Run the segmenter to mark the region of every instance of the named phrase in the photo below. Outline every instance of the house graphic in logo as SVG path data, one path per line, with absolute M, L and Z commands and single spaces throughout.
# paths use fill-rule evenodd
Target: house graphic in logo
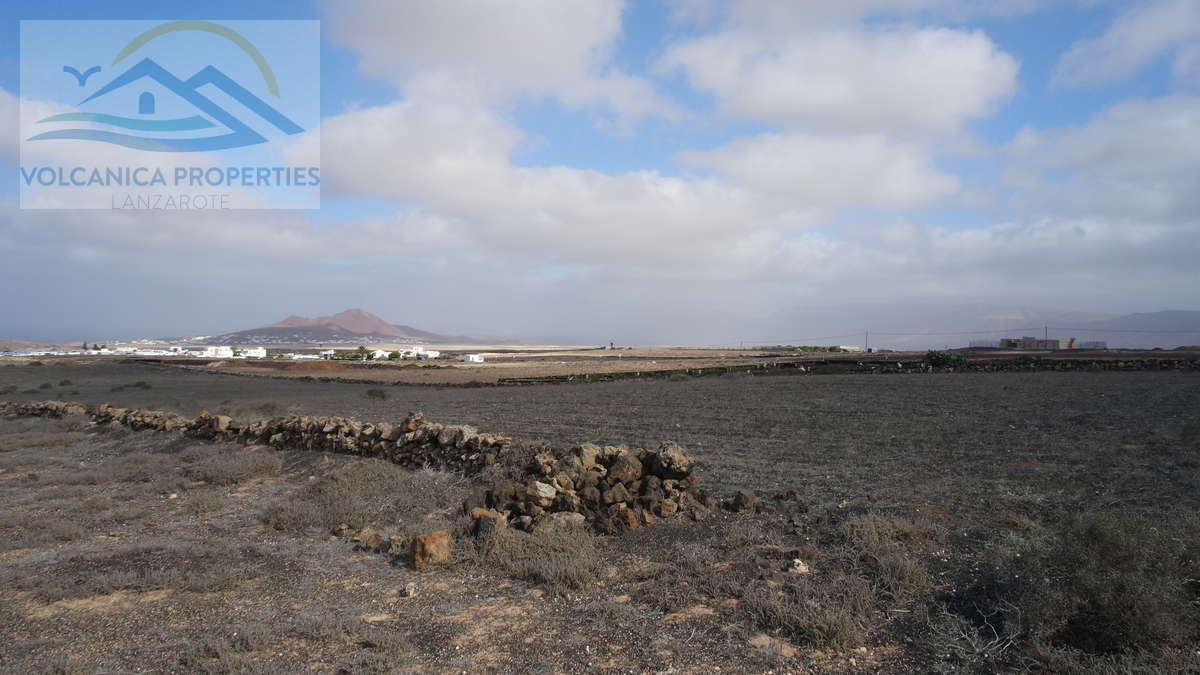
M 210 85 L 283 134 L 292 135 L 305 131 L 301 126 L 214 66 L 209 64 L 184 81 L 151 58 L 143 58 L 81 101 L 81 111 L 54 115 L 37 120 L 37 124 L 88 123 L 90 127 L 53 129 L 31 136 L 27 141 L 78 140 L 107 143 L 145 151 L 164 152 L 190 152 L 217 151 L 266 143 L 267 138 L 214 100 L 199 91 Z M 153 39 L 176 31 L 203 31 L 224 37 L 239 47 L 256 65 L 269 92 L 278 98 L 281 94 L 274 73 L 259 50 L 241 35 L 226 26 L 206 21 L 172 21 L 157 26 L 138 35 L 121 50 L 113 61 L 115 65 Z M 127 88 L 145 89 L 136 95 L 136 110 L 128 110 L 132 116 L 82 110 L 87 104 L 100 103 Z M 191 115 L 162 117 L 156 114 L 165 107 L 150 87 L 173 98 L 171 110 L 187 109 Z M 82 87 L 86 81 L 74 68 L 65 65 L 63 71 L 74 74 Z M 129 132 L 145 132 L 151 136 Z

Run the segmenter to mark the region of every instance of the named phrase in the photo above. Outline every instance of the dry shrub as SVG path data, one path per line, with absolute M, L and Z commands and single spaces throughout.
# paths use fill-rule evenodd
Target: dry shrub
M 63 426 L 69 429 L 69 433 L 52 434 L 20 440 L 19 444 L 11 449 L 21 449 L 32 449 L 62 447 L 71 445 L 85 438 L 85 434 L 77 433 L 79 429 L 72 429 L 68 424 L 82 424 L 76 420 L 63 421 Z
M 126 591 L 139 592 L 169 588 L 181 591 L 208 592 L 227 590 L 260 575 L 260 567 L 267 555 L 252 546 L 238 546 L 225 542 L 192 542 L 194 543 L 138 544 L 118 549 L 84 553 L 63 558 L 54 565 L 44 567 L 36 574 L 21 576 L 11 580 L 15 588 L 31 592 L 36 597 L 46 602 Z
M 1089 655 L 1131 654 L 1144 650 L 1194 647 L 1200 636 L 1200 520 L 1197 516 L 1149 523 L 1124 514 L 1100 513 L 1072 518 L 1060 530 L 1047 536 L 1035 536 L 1010 552 L 1005 564 L 1004 596 L 1020 609 L 1034 643 L 1060 653 L 1064 650 Z
M 56 517 L 48 517 L 32 513 L 13 510 L 0 514 L 0 550 L 12 550 L 28 548 L 38 548 L 81 539 L 89 534 L 75 519 Z
M 927 593 L 931 588 L 926 570 L 914 554 L 944 542 L 945 532 L 933 523 L 895 515 L 867 513 L 850 517 L 842 524 L 841 532 L 846 541 L 847 554 L 863 566 L 868 576 L 873 580 L 876 591 L 896 603 L 907 603 Z
M 781 589 L 758 585 L 747 590 L 742 597 L 741 605 L 755 625 L 766 631 L 779 632 L 798 644 L 844 649 L 864 643 L 875 605 L 869 580 L 859 576 L 835 574 L 824 577 L 803 577 L 789 583 Z
M 354 461 L 327 474 L 270 505 L 263 514 L 264 521 L 278 530 L 303 533 L 313 526 L 329 532 L 342 524 L 358 529 L 370 525 L 399 528 L 409 534 L 438 529 L 447 525 L 450 511 L 457 508 L 468 493 L 468 482 L 460 475 L 426 469 L 412 471 L 383 460 L 371 458 Z
M 945 535 L 944 530 L 933 523 L 897 515 L 886 515 L 872 512 L 848 517 L 842 526 L 842 532 L 856 549 L 874 554 L 903 550 L 921 550 L 944 541 Z
M 582 528 L 564 528 L 528 533 L 503 527 L 480 542 L 481 561 L 488 566 L 493 566 L 509 576 L 546 586 L 550 590 L 560 592 L 564 590 L 584 587 L 594 582 L 601 569 L 601 558 L 593 535 Z
M 230 451 L 214 450 L 203 453 L 195 462 L 185 466 L 184 474 L 193 480 L 203 481 L 211 484 L 225 486 L 234 485 L 257 477 L 277 474 L 283 465 L 277 454 L 271 451 L 255 450 L 234 450 Z
M 214 413 L 226 415 L 237 420 L 253 420 L 257 419 L 279 417 L 287 414 L 287 406 L 274 401 L 239 401 L 227 400 L 220 403 L 216 408 Z M 190 409 L 196 407 L 193 403 Z

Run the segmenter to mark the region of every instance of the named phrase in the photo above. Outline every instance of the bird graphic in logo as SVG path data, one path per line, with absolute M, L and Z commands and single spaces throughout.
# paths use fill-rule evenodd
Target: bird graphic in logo
M 81 101 L 81 106 L 130 85 L 148 80 L 161 86 L 195 109 L 196 114 L 168 119 L 151 118 L 157 107 L 154 94 L 146 90 L 138 98 L 138 113 L 143 117 L 132 117 L 92 112 L 76 112 L 53 115 L 42 119 L 37 123 L 84 122 L 127 130 L 160 133 L 178 132 L 191 133 L 208 129 L 217 129 L 223 132 L 215 135 L 172 138 L 150 137 L 96 128 L 73 128 L 52 130 L 32 136 L 29 141 L 64 139 L 103 142 L 146 151 L 167 152 L 216 151 L 264 143 L 267 139 L 214 101 L 199 92 L 200 87 L 212 85 L 285 134 L 292 135 L 305 130 L 211 64 L 184 81 L 150 58 L 144 58 Z M 280 98 L 279 86 L 274 73 L 260 51 L 240 34 L 225 26 L 210 21 L 169 21 L 143 32 L 127 44 L 113 60 L 113 66 L 155 38 L 178 31 L 204 31 L 229 39 L 253 60 L 263 78 L 267 91 Z M 81 74 L 74 67 L 64 66 L 64 72 L 73 74 L 83 87 L 88 77 L 101 70 L 97 65 Z
M 63 72 L 65 73 L 72 74 L 76 79 L 80 87 L 85 87 L 88 79 L 94 74 L 101 71 L 101 66 L 94 66 L 81 73 L 78 69 L 68 65 L 63 65 Z

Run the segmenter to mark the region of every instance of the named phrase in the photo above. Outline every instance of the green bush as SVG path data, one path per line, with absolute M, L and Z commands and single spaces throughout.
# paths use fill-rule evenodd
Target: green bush
M 968 365 L 968 361 L 963 355 L 945 351 L 931 350 L 926 353 L 924 360 L 925 364 L 931 367 L 939 368 L 952 367 L 962 367 Z

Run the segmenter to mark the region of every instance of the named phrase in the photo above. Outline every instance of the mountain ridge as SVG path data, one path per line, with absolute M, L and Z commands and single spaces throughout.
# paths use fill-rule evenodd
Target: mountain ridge
M 362 308 L 353 308 L 331 315 L 308 317 L 292 314 L 275 323 L 250 329 L 227 332 L 205 338 L 202 342 L 209 344 L 328 344 L 364 342 L 435 343 L 475 343 L 475 338 L 439 334 L 405 325 L 393 324 Z

